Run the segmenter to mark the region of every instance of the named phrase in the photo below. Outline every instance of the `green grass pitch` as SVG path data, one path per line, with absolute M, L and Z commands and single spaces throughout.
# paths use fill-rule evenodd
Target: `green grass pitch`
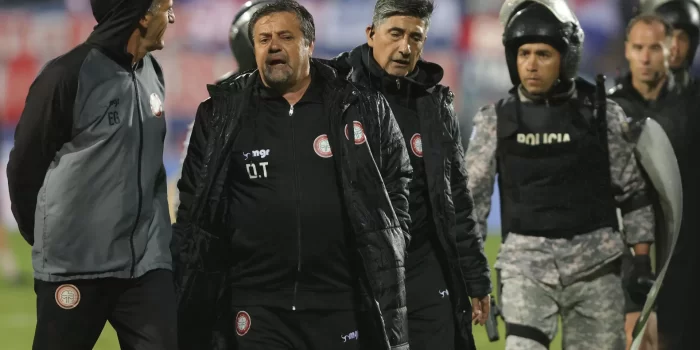
M 22 350 L 31 349 L 36 316 L 35 296 L 32 285 L 30 248 L 18 234 L 10 234 L 10 240 L 22 270 L 25 284 L 18 286 L 13 286 L 8 284 L 0 279 L 0 347 L 4 350 Z M 499 324 L 501 339 L 497 342 L 490 343 L 487 337 L 485 328 L 481 326 L 474 326 L 473 332 L 476 338 L 477 350 L 500 350 L 504 349 L 505 332 L 502 320 L 499 319 Z M 113 329 L 107 324 L 99 340 L 94 349 L 99 350 L 119 350 L 117 337 Z M 495 261 L 500 243 L 500 237 L 492 235 L 486 240 L 485 249 L 492 266 Z M 551 350 L 560 350 L 561 338 L 559 335 L 552 344 Z M 495 274 L 492 269 L 493 281 L 495 281 Z

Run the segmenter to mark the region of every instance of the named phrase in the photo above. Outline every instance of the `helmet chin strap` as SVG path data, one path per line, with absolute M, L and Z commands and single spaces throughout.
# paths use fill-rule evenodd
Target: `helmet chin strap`
M 571 81 L 567 82 L 560 79 L 557 79 L 549 90 L 543 93 L 539 94 L 534 94 L 529 92 L 523 85 L 522 87 L 527 97 L 533 100 L 549 100 L 553 98 L 563 97 L 567 95 L 571 95 L 574 90 L 574 83 Z

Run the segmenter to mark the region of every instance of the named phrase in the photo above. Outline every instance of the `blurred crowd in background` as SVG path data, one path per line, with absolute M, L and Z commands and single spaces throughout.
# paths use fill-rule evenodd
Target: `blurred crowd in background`
M 232 18 L 245 0 L 174 0 L 177 21 L 166 33 L 166 49 L 155 53 L 164 68 L 166 87 L 165 111 L 168 122 L 165 162 L 169 177 L 173 180 L 176 175 L 188 124 L 193 120 L 198 104 L 207 97 L 206 85 L 227 72 L 237 68 L 228 44 L 228 35 Z M 465 145 L 471 132 L 471 120 L 478 108 L 501 98 L 511 87 L 501 41 L 502 28 L 497 17 L 503 1 L 495 0 L 435 0 L 436 7 L 424 52 L 424 59 L 438 63 L 445 69 L 444 85 L 448 85 L 454 90 Z M 28 89 L 38 72 L 47 61 L 66 52 L 86 39 L 95 24 L 88 0 L 0 0 L 0 116 L 3 120 L 2 135 L 2 161 L 4 165 L 12 145 L 14 128 L 23 108 Z M 632 18 L 638 6 L 638 0 L 569 0 L 585 31 L 585 42 L 581 68 L 583 76 L 592 80 L 596 74 L 603 73 L 608 77 L 607 84 L 612 87 L 614 78 L 625 71 L 624 38 L 627 21 Z M 331 57 L 365 42 L 365 28 L 370 22 L 374 0 L 299 0 L 314 16 L 316 27 L 316 57 Z M 10 211 L 4 169 L 0 189 L 3 220 L 10 230 L 14 227 L 14 220 Z M 490 227 L 499 228 L 498 195 L 496 191 Z

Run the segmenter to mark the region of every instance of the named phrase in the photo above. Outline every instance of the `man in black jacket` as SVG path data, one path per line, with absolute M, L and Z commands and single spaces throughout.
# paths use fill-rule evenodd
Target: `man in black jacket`
M 179 307 L 178 313 L 180 349 L 303 349 L 408 349 L 404 277 L 404 263 L 409 221 L 407 196 L 411 167 L 401 133 L 386 100 L 378 94 L 359 89 L 337 75 L 335 71 L 310 57 L 314 47 L 314 27 L 312 15 L 295 1 L 284 0 L 263 6 L 250 21 L 250 39 L 254 44 L 257 70 L 208 87 L 211 98 L 200 104 L 179 183 L 180 197 L 173 247 Z
M 458 122 L 453 109 L 453 95 L 449 88 L 439 84 L 443 76 L 443 70 L 439 65 L 419 59 L 427 36 L 433 4 L 430 0 L 378 0 L 375 6 L 372 25 L 367 28 L 367 43 L 337 57 L 330 63 L 353 82 L 379 91 L 387 98 L 403 134 L 414 171 L 410 189 L 411 238 L 406 263 L 406 280 L 410 341 L 411 349 L 474 349 L 474 342 L 471 332 L 471 320 L 483 324 L 489 311 L 491 286 L 488 261 L 483 251 L 482 237 L 475 232 L 472 214 L 473 201 L 467 187 L 467 176 Z
M 163 106 L 165 91 L 162 69 L 150 52 L 164 48 L 163 37 L 169 24 L 175 21 L 171 0 L 91 0 L 92 12 L 98 24 L 86 42 L 47 63 L 31 86 L 23 112 L 15 132 L 15 141 L 7 168 L 9 190 L 13 211 L 23 237 L 31 244 L 37 302 L 37 321 L 33 349 L 92 349 L 108 320 L 115 329 L 123 349 L 176 350 L 175 296 L 172 282 L 171 227 L 167 209 L 167 187 L 163 158 L 166 124 Z
M 673 74 L 670 62 L 672 56 L 672 37 L 675 31 L 670 23 L 656 13 L 636 17 L 629 22 L 626 44 L 626 57 L 629 63 L 630 72 L 622 78 L 614 88 L 609 91 L 610 97 L 620 105 L 633 122 L 632 126 L 643 125 L 645 118 L 653 119 L 661 125 L 670 140 L 678 163 L 683 189 L 683 213 L 678 242 L 658 297 L 658 342 L 656 338 L 656 319 L 653 313 L 647 330 L 649 349 L 654 349 L 657 342 L 662 349 L 672 349 L 681 348 L 680 341 L 684 326 L 688 321 L 684 318 L 691 296 L 688 292 L 689 265 L 695 252 L 693 246 L 696 225 L 693 210 L 698 207 L 695 185 L 696 178 L 692 156 L 697 124 L 693 117 L 697 110 L 697 97 L 692 88 L 688 88 L 687 81 L 677 81 L 676 76 L 683 80 L 684 74 Z M 658 273 L 669 255 L 671 237 L 662 230 L 661 220 L 669 219 L 663 217 L 660 203 L 656 200 L 655 208 L 657 213 L 656 264 Z M 644 299 L 637 300 L 628 294 L 626 301 L 626 328 L 629 345 L 632 330 L 642 310 Z M 641 263 L 650 267 L 649 263 L 627 254 L 623 260 L 623 271 L 628 270 L 634 265 Z M 649 260 L 648 256 L 640 259 Z M 622 275 L 625 280 L 630 277 Z
M 673 75 L 667 69 L 669 62 L 672 28 L 663 18 L 653 14 L 634 17 L 628 25 L 625 47 L 625 56 L 629 63 L 629 73 L 622 78 L 614 88 L 609 91 L 610 97 L 622 107 L 625 113 L 634 122 L 629 124 L 635 128 L 642 126 L 645 119 L 651 117 L 663 125 L 666 132 L 676 134 L 683 129 L 679 127 L 687 115 L 679 110 L 671 114 L 663 110 L 664 106 L 671 107 L 668 102 L 672 100 L 678 102 L 680 87 L 676 85 Z M 640 293 L 636 296 L 625 290 L 625 330 L 628 349 L 631 344 L 633 329 L 641 314 L 645 300 L 646 293 Z M 631 278 L 630 274 L 634 266 L 644 267 L 651 275 L 651 262 L 649 256 L 633 256 L 630 251 L 625 251 L 623 258 L 623 285 L 627 285 Z M 658 231 L 665 226 L 659 223 L 663 218 L 657 210 L 657 235 L 656 242 L 657 272 L 663 265 L 667 254 L 658 248 L 670 243 L 663 237 L 659 237 Z M 642 348 L 656 349 L 656 313 L 651 313 Z M 635 136 L 637 131 L 628 133 Z

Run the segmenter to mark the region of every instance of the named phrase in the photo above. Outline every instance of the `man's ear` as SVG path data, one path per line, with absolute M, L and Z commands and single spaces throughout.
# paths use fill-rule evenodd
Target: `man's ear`
M 314 50 L 315 46 L 314 44 L 316 43 L 312 42 L 311 42 L 309 46 L 309 57 L 312 57 L 313 55 Z
M 371 25 L 366 27 L 366 32 L 367 42 L 369 46 L 369 47 L 373 47 L 374 43 L 373 42 L 374 30 L 374 26 Z
M 147 28 L 152 16 L 150 13 L 146 13 L 146 15 L 140 19 L 139 23 L 143 28 Z

